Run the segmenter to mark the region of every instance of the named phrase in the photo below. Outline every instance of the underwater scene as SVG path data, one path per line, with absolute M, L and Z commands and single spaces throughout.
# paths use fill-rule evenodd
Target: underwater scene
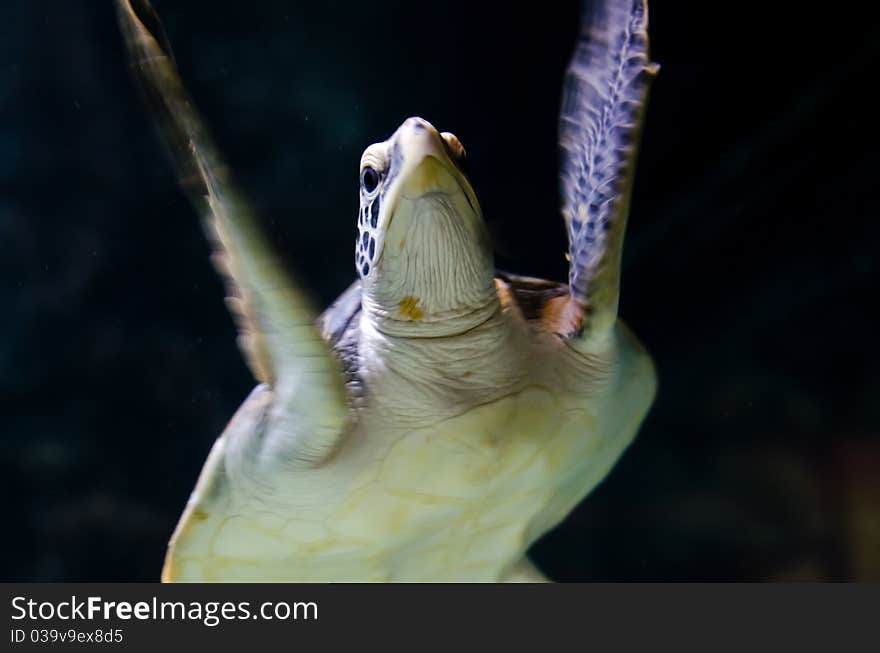
M 880 351 L 877 346 L 880 142 L 865 88 L 880 63 L 880 25 L 828 7 L 814 10 L 754 2 L 718 5 L 606 0 L 549 3 L 253 0 L 112 0 L 45 4 L 7 1 L 0 36 L 0 474 L 5 517 L 0 576 L 5 581 L 281 580 L 306 581 L 880 581 Z

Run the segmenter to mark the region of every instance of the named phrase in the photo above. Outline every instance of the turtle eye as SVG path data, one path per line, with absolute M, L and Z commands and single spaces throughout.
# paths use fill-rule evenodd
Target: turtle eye
M 361 173 L 361 184 L 363 188 L 368 194 L 374 192 L 379 184 L 380 176 L 378 172 L 371 166 L 366 166 Z

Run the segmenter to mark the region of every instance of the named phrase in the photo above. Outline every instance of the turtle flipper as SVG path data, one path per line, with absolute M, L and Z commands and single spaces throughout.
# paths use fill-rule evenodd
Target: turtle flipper
M 335 446 L 348 418 L 347 399 L 339 364 L 315 326 L 316 315 L 307 296 L 285 272 L 231 176 L 180 79 L 168 42 L 158 17 L 148 0 L 116 0 L 117 13 L 135 77 L 177 166 L 181 185 L 198 211 L 203 215 L 207 232 L 215 247 L 214 263 L 226 279 L 230 296 L 227 302 L 240 328 L 239 344 L 256 379 L 271 386 L 277 403 L 272 418 L 289 422 L 290 444 L 289 459 L 309 464 L 322 460 Z
M 659 68 L 648 59 L 647 0 L 585 0 L 580 35 L 565 77 L 559 129 L 562 211 L 568 232 L 570 268 L 569 275 L 570 298 L 558 305 L 552 316 L 555 330 L 563 335 L 587 338 L 609 332 L 615 321 L 617 312 L 621 252 L 627 216 L 639 135 L 649 87 Z

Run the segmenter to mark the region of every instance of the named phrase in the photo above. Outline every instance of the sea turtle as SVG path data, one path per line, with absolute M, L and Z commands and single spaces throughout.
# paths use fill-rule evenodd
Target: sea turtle
M 465 149 L 456 137 L 419 118 L 408 118 L 387 140 L 368 146 L 360 162 L 360 205 L 355 260 L 358 279 L 319 317 L 294 279 L 286 273 L 233 182 L 181 82 L 159 20 L 147 0 L 115 0 L 133 68 L 177 162 L 183 185 L 203 215 L 217 249 L 215 260 L 229 283 L 231 308 L 239 323 L 241 347 L 258 383 L 212 448 L 170 543 L 162 580 L 339 581 L 516 581 L 544 579 L 525 554 L 538 537 L 559 523 L 603 478 L 633 438 L 654 397 L 656 380 L 650 357 L 617 315 L 620 260 L 638 136 L 649 85 L 658 68 L 648 60 L 646 0 L 605 0 L 585 4 L 582 29 L 565 80 L 560 126 L 562 213 L 569 234 L 569 284 L 496 272 L 479 204 L 463 167 Z

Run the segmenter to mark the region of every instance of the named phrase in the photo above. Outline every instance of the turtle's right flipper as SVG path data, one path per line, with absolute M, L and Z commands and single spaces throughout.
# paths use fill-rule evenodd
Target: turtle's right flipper
M 555 302 L 557 310 L 552 313 L 552 328 L 580 346 L 588 346 L 593 338 L 601 339 L 612 331 L 617 315 L 621 254 L 639 138 L 649 88 L 659 68 L 649 59 L 647 26 L 648 18 L 647 0 L 583 0 L 584 6 L 580 36 L 565 77 L 559 128 L 562 211 L 569 237 L 569 275 L 570 297 L 566 302 Z
M 182 188 L 205 219 L 206 229 L 216 248 L 214 263 L 228 281 L 229 305 L 240 328 L 239 344 L 255 377 L 273 388 L 275 399 L 272 419 L 289 421 L 289 428 L 277 430 L 288 433 L 290 441 L 283 444 L 287 460 L 304 465 L 316 464 L 335 448 L 348 420 L 348 403 L 338 362 L 314 325 L 317 315 L 306 295 L 285 272 L 231 176 L 180 79 L 171 50 L 155 11 L 147 0 L 116 0 L 118 17 L 130 59 L 131 68 L 177 166 Z

